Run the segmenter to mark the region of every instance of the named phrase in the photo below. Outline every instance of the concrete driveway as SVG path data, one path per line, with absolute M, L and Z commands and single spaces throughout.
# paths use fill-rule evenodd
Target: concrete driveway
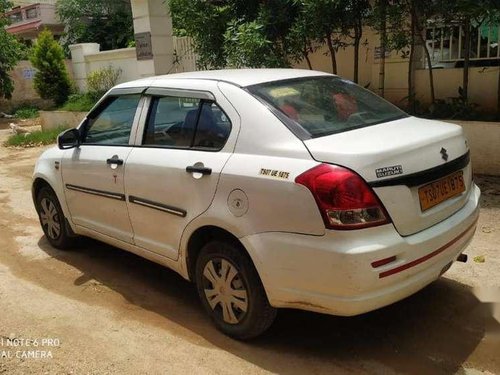
M 191 373 L 224 374 L 276 373 L 285 374 L 357 373 L 378 374 L 409 373 L 413 374 L 500 373 L 500 346 L 499 323 L 492 317 L 494 305 L 480 301 L 500 300 L 500 178 L 477 177 L 484 193 L 478 231 L 467 252 L 470 260 L 467 264 L 455 264 L 442 278 L 414 296 L 386 308 L 354 318 L 342 318 L 289 310 L 281 310 L 275 324 L 265 336 L 249 343 L 234 341 L 217 332 L 203 312 L 194 287 L 172 272 L 136 256 L 87 239 L 76 251 L 64 252 L 51 248 L 43 236 L 31 201 L 30 178 L 36 158 L 44 149 L 8 149 L 0 147 L 0 373 L 17 374 L 84 374 Z M 7 131 L 0 129 L 0 145 L 6 139 Z M 473 262 L 475 256 L 485 262 Z M 496 304 L 498 320 L 500 310 Z

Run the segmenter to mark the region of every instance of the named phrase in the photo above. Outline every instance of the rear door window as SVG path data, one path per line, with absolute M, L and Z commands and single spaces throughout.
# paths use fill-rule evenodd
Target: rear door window
M 172 97 L 161 97 L 159 98 L 154 98 L 151 104 L 149 116 L 143 140 L 143 145 L 156 146 L 162 146 L 180 148 L 189 148 L 192 143 L 197 120 L 200 103 L 199 99 Z
M 187 148 L 214 151 L 222 149 L 229 135 L 231 128 L 231 124 L 227 116 L 217 104 L 211 101 L 190 98 L 174 97 L 154 97 L 152 100 L 143 139 L 143 145 L 174 148 Z
M 212 102 L 203 102 L 198 123 L 196 134 L 193 145 L 194 148 L 219 150 L 224 146 L 231 128 L 231 123 L 225 114 L 218 105 Z

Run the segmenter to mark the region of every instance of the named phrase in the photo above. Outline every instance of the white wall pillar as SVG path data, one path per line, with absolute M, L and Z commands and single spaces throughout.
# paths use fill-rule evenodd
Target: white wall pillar
M 73 72 L 74 80 L 79 91 L 81 92 L 85 92 L 87 88 L 87 77 L 89 73 L 88 66 L 85 56 L 89 55 L 99 53 L 100 47 L 99 43 L 81 43 L 83 44 L 70 45 L 69 48 L 70 49 L 73 67 Z
M 134 26 L 134 32 L 136 36 L 136 45 L 142 40 L 143 44 L 142 46 L 137 45 L 138 54 L 150 51 L 150 55 L 147 53 L 138 59 L 138 73 L 142 77 L 165 74 L 173 72 L 174 48 L 172 22 L 167 2 L 164 0 L 131 0 Z M 150 45 L 149 42 L 149 34 L 145 34 L 150 32 Z

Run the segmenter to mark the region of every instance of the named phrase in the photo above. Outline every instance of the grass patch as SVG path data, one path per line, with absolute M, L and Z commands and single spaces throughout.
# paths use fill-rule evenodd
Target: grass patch
M 10 136 L 5 143 L 5 146 L 10 147 L 25 147 L 23 148 L 35 147 L 52 144 L 56 143 L 57 137 L 61 132 L 67 129 L 67 127 L 61 126 L 58 128 L 46 131 L 35 131 L 31 133 L 27 134 L 18 134 Z
M 38 108 L 29 106 L 25 106 L 27 107 L 21 107 L 16 110 L 14 114 L 15 117 L 19 119 L 31 119 L 36 118 L 39 116 L 39 112 Z
M 82 112 L 86 112 L 90 111 L 97 102 L 91 95 L 87 94 L 75 94 L 70 96 L 67 102 L 59 109 L 65 111 Z

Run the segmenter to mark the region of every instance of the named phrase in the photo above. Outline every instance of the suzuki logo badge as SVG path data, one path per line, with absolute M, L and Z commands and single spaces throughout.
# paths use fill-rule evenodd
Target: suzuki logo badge
M 448 160 L 448 156 L 447 151 L 445 148 L 442 148 L 440 151 L 443 160 L 446 161 Z

